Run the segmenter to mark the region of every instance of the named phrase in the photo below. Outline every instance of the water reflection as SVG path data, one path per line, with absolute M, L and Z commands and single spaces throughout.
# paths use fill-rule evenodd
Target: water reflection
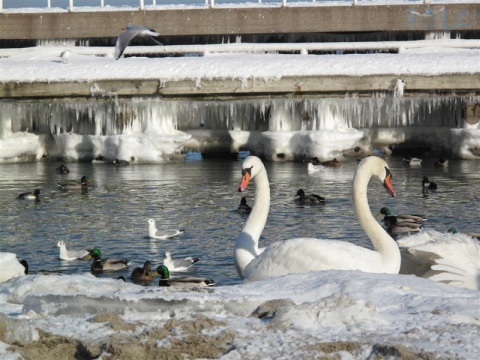
M 61 164 L 44 162 L 0 165 L 1 222 L 0 231 L 0 251 L 12 251 L 29 261 L 32 272 L 42 269 L 59 270 L 69 273 L 90 272 L 90 263 L 83 261 L 59 261 L 57 242 L 63 239 L 72 249 L 100 248 L 104 257 L 126 257 L 132 262 L 129 270 L 99 275 L 117 278 L 121 275 L 128 279 L 133 268 L 149 260 L 155 265 L 159 264 L 165 251 L 170 250 L 174 257 L 197 256 L 202 258 L 192 269 L 191 274 L 214 278 L 219 285 L 239 282 L 233 263 L 233 248 L 236 237 L 244 225 L 247 216 L 236 212 L 241 197 L 245 196 L 250 204 L 254 204 L 254 186 L 250 185 L 244 193 L 238 193 L 241 161 L 200 160 L 196 161 L 182 160 L 171 164 L 151 165 L 134 165 L 118 168 L 108 164 L 69 163 L 70 175 L 60 175 L 54 170 Z M 344 161 L 341 167 L 308 173 L 306 163 L 265 163 L 271 184 L 271 207 L 268 221 L 260 241 L 262 246 L 273 241 L 297 237 L 310 237 L 343 239 L 367 247 L 372 247 L 355 218 L 351 197 L 351 184 L 357 164 L 355 159 Z M 387 161 L 393 173 L 393 183 L 398 196 L 390 199 L 379 182 L 372 180 L 368 193 L 371 210 L 375 213 L 383 206 L 387 206 L 395 213 L 423 213 L 429 218 L 425 227 L 447 232 L 451 226 L 462 232 L 479 232 L 478 216 L 480 185 L 480 161 L 450 160 L 449 168 L 435 168 L 433 159 L 423 159 L 421 167 L 412 168 L 402 164 L 401 158 L 389 157 Z M 146 239 L 149 218 L 154 218 L 159 231 L 175 228 L 185 228 L 185 233 L 177 237 L 164 240 Z M 325 206 L 297 206 L 293 200 L 299 187 L 326 198 Z M 78 190 L 60 191 L 56 186 L 57 182 L 79 179 L 83 175 L 93 179 L 93 186 L 86 194 Z M 18 193 L 41 188 L 40 202 L 16 200 Z M 440 186 L 436 192 L 423 193 L 421 181 L 424 174 Z

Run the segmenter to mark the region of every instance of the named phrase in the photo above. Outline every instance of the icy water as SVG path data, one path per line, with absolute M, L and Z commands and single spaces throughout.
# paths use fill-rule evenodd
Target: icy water
M 57 242 L 64 239 L 70 249 L 100 248 L 104 257 L 126 257 L 132 262 L 129 270 L 101 274 L 113 278 L 123 275 L 128 278 L 133 268 L 150 259 L 154 265 L 160 264 L 164 251 L 170 250 L 174 257 L 197 256 L 202 258 L 188 274 L 214 278 L 219 285 L 234 284 L 240 281 L 234 267 L 232 254 L 235 240 L 247 217 L 236 212 L 241 196 L 246 196 L 249 204 L 254 202 L 254 187 L 253 182 L 242 195 L 237 190 L 241 174 L 241 161 L 197 160 L 182 160 L 172 163 L 157 165 L 134 165 L 117 169 L 112 164 L 68 163 L 71 172 L 67 175 L 57 174 L 55 170 L 61 163 L 43 162 L 0 165 L 0 251 L 16 252 L 19 259 L 28 260 L 32 272 L 42 269 L 56 270 L 71 274 L 88 272 L 91 264 L 86 261 L 59 261 Z M 345 160 L 341 168 L 333 169 L 328 168 L 312 173 L 307 172 L 307 163 L 266 163 L 271 185 L 271 206 L 268 221 L 261 240 L 262 246 L 272 241 L 298 237 L 314 237 L 335 238 L 370 247 L 370 242 L 359 226 L 354 214 L 351 199 L 351 185 L 356 165 L 356 159 Z M 372 180 L 369 189 L 369 203 L 374 214 L 383 206 L 389 206 L 394 213 L 411 212 L 428 216 L 426 227 L 446 232 L 451 226 L 462 232 L 480 232 L 478 216 L 480 201 L 480 161 L 451 160 L 448 169 L 433 167 L 434 159 L 424 158 L 422 167 L 406 167 L 398 157 L 386 157 L 392 171 L 397 198 L 390 198 L 379 182 Z M 175 238 L 164 240 L 146 239 L 148 218 L 155 218 L 159 231 L 175 228 L 185 228 L 185 233 Z M 293 200 L 298 188 L 326 197 L 325 206 L 297 207 Z M 94 186 L 88 192 L 59 190 L 55 183 L 67 180 L 78 180 L 84 175 L 91 177 Z M 17 194 L 41 188 L 41 201 L 17 200 Z M 436 192 L 422 193 L 421 181 L 424 174 L 440 186 Z

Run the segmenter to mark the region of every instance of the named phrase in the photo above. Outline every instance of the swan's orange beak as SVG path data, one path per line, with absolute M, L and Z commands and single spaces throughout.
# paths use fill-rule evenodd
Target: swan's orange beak
M 387 192 L 393 197 L 395 196 L 395 190 L 394 190 L 391 182 L 392 178 L 392 174 L 388 171 L 387 170 L 387 175 L 384 181 L 384 186 Z
M 244 191 L 248 184 L 251 179 L 251 173 L 250 169 L 247 169 L 243 171 L 243 174 L 242 179 L 239 185 L 238 191 L 240 192 Z

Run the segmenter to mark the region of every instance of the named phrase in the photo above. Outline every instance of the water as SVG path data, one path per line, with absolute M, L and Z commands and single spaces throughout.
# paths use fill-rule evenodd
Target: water
M 142 265 L 146 259 L 159 264 L 165 250 L 170 250 L 174 257 L 201 256 L 201 260 L 188 274 L 213 277 L 219 285 L 239 283 L 232 256 L 235 239 L 247 217 L 236 212 L 241 196 L 246 196 L 249 204 L 253 204 L 254 187 L 251 183 L 243 194 L 238 193 L 241 161 L 197 160 L 182 160 L 174 163 L 154 165 L 133 165 L 123 168 L 116 168 L 109 164 L 69 163 L 70 175 L 60 175 L 54 171 L 61 163 L 47 162 L 0 164 L 0 214 L 0 251 L 16 252 L 19 259 L 27 259 L 33 272 L 40 269 L 58 270 L 69 274 L 89 272 L 90 263 L 86 261 L 65 262 L 58 259 L 59 249 L 55 246 L 59 240 L 64 240 L 70 249 L 100 248 L 104 257 L 127 257 L 132 263 L 129 270 L 99 275 L 117 278 L 120 274 L 128 278 L 133 268 Z M 261 246 L 272 241 L 298 237 L 339 238 L 369 247 L 370 243 L 356 221 L 351 200 L 351 184 L 357 161 L 353 159 L 344 162 L 340 169 L 328 169 L 308 174 L 306 163 L 266 163 L 271 185 L 272 201 L 269 218 L 261 239 Z M 379 183 L 372 180 L 369 190 L 369 203 L 374 214 L 383 206 L 389 206 L 394 213 L 411 212 L 428 216 L 427 227 L 444 232 L 453 226 L 460 232 L 479 232 L 478 213 L 480 202 L 480 161 L 451 160 L 448 169 L 434 168 L 434 158 L 424 158 L 422 167 L 412 168 L 404 166 L 399 157 L 388 157 L 397 197 L 390 198 Z M 148 218 L 156 219 L 158 229 L 186 228 L 184 234 L 170 240 L 150 240 L 146 237 Z M 70 179 L 79 180 L 83 174 L 93 179 L 94 187 L 86 193 L 58 190 L 55 183 Z M 295 193 L 301 187 L 308 193 L 316 193 L 326 198 L 325 206 L 297 207 L 293 201 Z M 14 199 L 18 193 L 41 188 L 41 202 Z M 422 194 L 421 181 L 423 174 L 439 185 L 439 191 Z

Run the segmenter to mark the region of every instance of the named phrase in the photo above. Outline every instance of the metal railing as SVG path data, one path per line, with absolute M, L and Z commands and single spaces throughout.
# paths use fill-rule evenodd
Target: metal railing
M 132 7 L 137 7 L 141 10 L 145 10 L 147 7 L 160 5 L 171 6 L 179 5 L 180 6 L 190 5 L 199 6 L 204 6 L 212 8 L 216 7 L 216 0 L 191 0 L 183 2 L 164 1 L 160 0 L 149 0 L 147 6 L 144 0 L 131 0 L 130 2 Z M 221 0 L 222 5 L 232 4 L 236 6 L 243 4 L 245 5 L 255 3 L 269 5 L 276 5 L 287 6 L 287 0 L 262 0 L 250 0 Z M 73 11 L 77 7 L 87 6 L 82 4 L 82 0 L 68 0 L 67 11 Z M 52 0 L 45 0 L 44 3 L 45 3 L 44 7 L 39 6 L 38 8 L 40 9 L 49 8 L 47 9 L 59 8 L 57 7 L 52 7 Z M 316 3 L 316 0 L 290 0 L 290 3 Z M 106 8 L 106 0 L 98 0 L 98 5 L 95 6 Z M 341 1 L 356 4 L 358 0 L 330 0 L 337 2 Z M 4 11 L 4 0 L 0 0 L 0 12 Z M 322 0 L 318 3 L 328 3 L 329 0 Z M 114 11 L 115 5 L 107 5 L 113 9 Z M 17 10 L 17 9 L 21 11 L 21 7 L 17 8 L 10 8 Z M 422 2 L 427 0 L 418 0 Z M 387 3 L 389 0 L 385 0 Z

